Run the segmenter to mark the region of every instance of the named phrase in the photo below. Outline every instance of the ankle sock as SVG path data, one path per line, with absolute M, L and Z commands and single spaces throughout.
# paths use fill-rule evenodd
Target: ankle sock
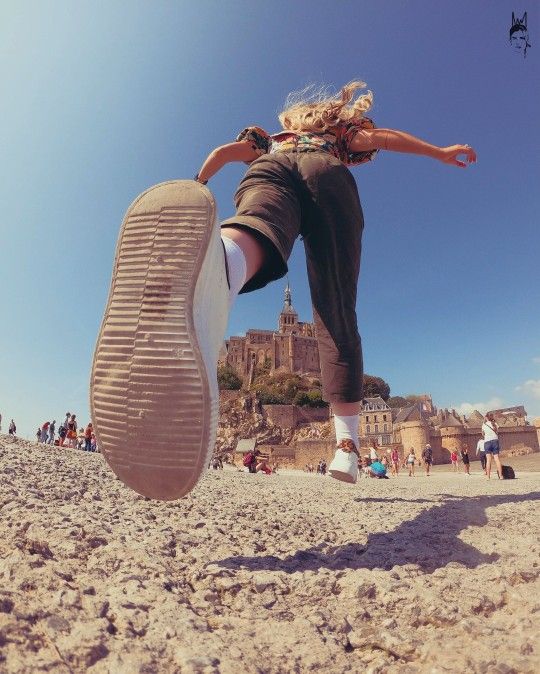
M 340 440 L 348 439 L 352 440 L 357 448 L 359 444 L 358 437 L 359 415 L 344 416 L 334 415 L 334 421 L 336 436 L 336 440 L 339 445 Z
M 236 242 L 222 235 L 221 239 L 224 247 L 228 275 L 229 289 L 229 309 L 231 308 L 236 298 L 246 281 L 247 271 L 247 263 L 243 252 Z

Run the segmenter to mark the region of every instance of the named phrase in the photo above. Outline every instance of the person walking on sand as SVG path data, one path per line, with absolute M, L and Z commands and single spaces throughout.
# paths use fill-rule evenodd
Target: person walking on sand
M 486 463 L 485 442 L 483 437 L 478 440 L 476 450 L 476 455 L 480 457 L 480 461 L 483 472 L 487 475 L 486 468 Z
M 407 463 L 408 469 L 409 471 L 408 476 L 415 476 L 415 468 L 416 456 L 414 448 L 411 447 L 408 454 L 407 459 Z
M 450 454 L 450 458 L 453 469 L 454 472 L 458 472 L 458 455 L 456 451 L 452 450 Z
M 66 436 L 68 440 L 68 448 L 77 449 L 77 428 L 76 415 L 72 413 L 67 424 L 67 434 Z
M 463 444 L 460 450 L 460 455 L 464 470 L 465 474 L 470 476 L 470 461 L 468 451 L 468 447 L 464 444 Z
M 433 461 L 433 452 L 430 444 L 426 444 L 422 452 L 422 459 L 424 464 L 426 476 L 430 476 L 430 471 Z
M 15 436 L 16 434 L 16 425 L 13 419 L 11 419 L 11 420 L 8 431 L 9 435 L 11 435 Z
M 485 443 L 484 447 L 486 456 L 486 474 L 488 479 L 490 479 L 493 458 L 495 461 L 499 479 L 503 478 L 502 466 L 500 461 L 499 454 L 500 450 L 498 432 L 498 426 L 492 413 L 488 413 L 486 416 L 482 426 L 482 432 L 484 437 Z
M 41 431 L 41 435 L 40 442 L 41 442 L 46 444 L 48 440 L 48 435 L 50 423 L 51 422 L 47 421 L 42 425 Z
M 84 431 L 84 438 L 85 448 L 84 446 L 85 451 L 89 452 L 93 451 L 91 445 L 91 441 L 93 430 L 93 426 L 91 422 L 89 422 L 86 427 Z
M 50 424 L 49 428 L 49 432 L 48 443 L 54 445 L 55 432 L 56 426 L 56 420 L 53 420 Z
M 172 181 L 155 186 L 135 200 L 126 215 L 119 238 L 111 288 L 96 347 L 91 376 L 91 408 L 97 436 L 105 458 L 121 480 L 144 495 L 165 500 L 179 498 L 192 490 L 204 472 L 216 438 L 218 398 L 216 367 L 230 309 L 238 294 L 256 290 L 287 274 L 287 262 L 296 239 L 301 235 L 306 251 L 307 268 L 322 371 L 323 398 L 333 406 L 337 450 L 328 470 L 334 478 L 349 482 L 357 481 L 359 413 L 361 407 L 363 370 L 361 342 L 357 327 L 356 300 L 360 261 L 363 214 L 354 177 L 348 168 L 369 162 L 381 151 L 422 155 L 462 169 L 477 159 L 469 145 L 438 147 L 402 131 L 377 128 L 367 114 L 373 102 L 372 92 L 358 94 L 366 84 L 353 80 L 336 94 L 303 91 L 288 99 L 279 118 L 282 129 L 273 135 L 256 125 L 245 128 L 234 141 L 212 150 L 193 181 Z M 249 165 L 235 195 L 236 215 L 218 224 L 212 194 L 203 186 L 229 162 L 244 162 Z M 152 432 L 167 409 L 174 410 L 174 423 L 168 424 L 169 437 Z M 130 262 L 134 239 L 142 253 L 137 271 Z M 125 424 L 128 434 L 110 434 L 110 427 Z M 164 341 L 162 327 L 166 317 L 168 330 Z M 125 298 L 126 283 L 130 288 L 129 306 Z
M 391 474 L 397 476 L 398 476 L 400 467 L 400 458 L 398 448 L 394 447 L 391 452 Z

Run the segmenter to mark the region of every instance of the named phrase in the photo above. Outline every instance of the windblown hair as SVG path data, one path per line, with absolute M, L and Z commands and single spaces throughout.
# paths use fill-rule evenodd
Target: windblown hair
M 294 131 L 309 131 L 317 133 L 323 133 L 330 128 L 346 122 L 359 122 L 362 117 L 371 107 L 373 100 L 373 95 L 370 90 L 354 99 L 355 92 L 366 87 L 365 83 L 361 81 L 352 81 L 347 84 L 336 94 L 332 95 L 325 86 L 310 85 L 300 91 L 290 93 L 287 97 L 283 111 L 278 116 L 280 123 L 284 129 Z

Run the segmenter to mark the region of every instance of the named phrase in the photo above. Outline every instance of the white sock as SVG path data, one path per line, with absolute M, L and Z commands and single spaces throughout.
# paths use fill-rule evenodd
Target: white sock
M 221 239 L 224 247 L 228 274 L 229 288 L 229 309 L 231 308 L 238 294 L 246 282 L 247 270 L 247 263 L 243 252 L 236 242 L 226 236 L 222 236 Z
M 359 416 L 357 413 L 356 415 L 346 416 L 342 416 L 334 415 L 334 421 L 337 445 L 342 440 L 350 438 L 358 449 L 358 438 Z

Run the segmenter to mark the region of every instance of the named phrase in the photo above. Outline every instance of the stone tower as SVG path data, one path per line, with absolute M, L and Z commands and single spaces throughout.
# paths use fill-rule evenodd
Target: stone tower
M 298 325 L 298 315 L 292 305 L 292 300 L 290 287 L 288 281 L 285 291 L 285 295 L 283 308 L 279 316 L 279 323 L 278 328 L 280 333 L 287 333 L 296 332 Z
M 415 450 L 417 457 L 419 457 L 426 444 L 430 442 L 430 437 L 428 425 L 424 419 L 417 419 L 399 423 L 399 429 L 401 438 L 401 442 L 405 455 L 412 446 Z

